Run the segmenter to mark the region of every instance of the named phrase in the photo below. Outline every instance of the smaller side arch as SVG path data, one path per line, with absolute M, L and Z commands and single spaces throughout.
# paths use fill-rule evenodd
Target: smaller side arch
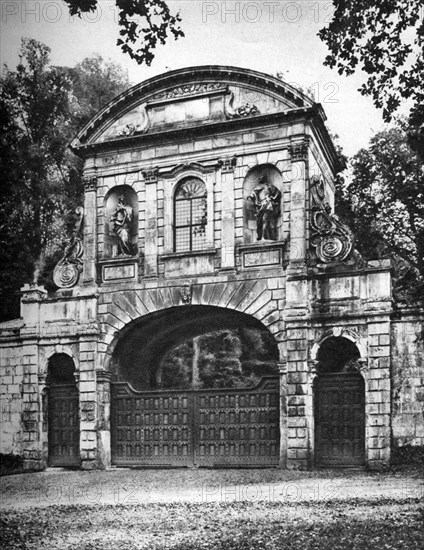
M 335 328 L 324 334 L 316 344 L 311 354 L 313 358 L 313 376 L 310 395 L 311 412 L 314 418 L 311 424 L 314 460 L 315 465 L 322 467 L 341 467 L 360 466 L 365 465 L 366 415 L 366 382 L 360 366 L 361 353 L 357 343 L 359 339 L 355 332 L 340 328 Z
M 48 372 L 49 362 L 52 357 L 57 354 L 64 354 L 69 356 L 73 360 L 75 368 L 75 372 L 79 372 L 80 368 L 78 355 L 74 351 L 70 346 L 59 344 L 55 345 L 57 346 L 47 348 L 44 353 L 43 359 L 41 362 L 39 372 L 39 376 L 47 376 Z
M 48 359 L 48 383 L 44 397 L 43 409 L 46 415 L 47 427 L 48 465 L 52 466 L 71 467 L 80 466 L 80 437 L 79 414 L 79 395 L 77 383 L 75 378 L 76 366 L 72 357 L 65 353 L 55 351 Z

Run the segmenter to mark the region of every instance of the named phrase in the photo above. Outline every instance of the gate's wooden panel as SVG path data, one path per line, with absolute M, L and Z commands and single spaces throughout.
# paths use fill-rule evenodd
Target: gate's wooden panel
M 279 386 L 277 377 L 266 377 L 256 388 L 242 389 L 184 390 L 136 392 L 126 383 L 112 383 L 112 416 L 111 420 L 112 450 L 112 463 L 119 466 L 267 466 L 279 465 Z
M 49 447 L 49 465 L 65 467 L 80 465 L 79 441 L 79 404 L 78 391 L 75 384 L 67 384 L 65 385 L 52 385 L 49 390 L 49 397 L 48 401 L 49 405 L 48 437 Z
M 112 387 L 112 411 L 111 426 L 112 448 L 112 463 L 119 466 L 193 466 L 193 396 L 191 391 L 143 392 L 136 392 L 126 383 L 114 383 Z
M 354 374 L 323 374 L 318 377 L 315 384 L 315 454 L 317 466 L 358 466 L 364 464 L 365 456 L 365 397 L 364 382 L 361 376 Z
M 253 389 L 210 390 L 206 392 L 199 392 L 196 396 L 196 425 L 195 429 L 196 441 L 196 449 L 195 463 L 200 466 L 273 466 L 279 464 L 279 391 L 278 378 L 264 378 L 260 385 Z

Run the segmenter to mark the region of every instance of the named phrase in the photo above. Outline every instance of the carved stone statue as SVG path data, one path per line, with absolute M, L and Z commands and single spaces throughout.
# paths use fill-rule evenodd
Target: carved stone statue
M 253 201 L 256 209 L 257 235 L 257 240 L 278 240 L 277 229 L 277 220 L 281 212 L 280 201 L 281 203 L 281 192 L 273 185 L 267 182 L 265 175 L 259 176 L 258 184 L 253 191 L 246 199 Z
M 119 197 L 117 206 L 110 219 L 110 220 L 114 225 L 113 229 L 118 239 L 117 255 L 134 255 L 132 244 L 130 240 L 131 232 L 131 224 L 133 217 L 133 208 L 126 203 L 125 195 L 121 194 Z

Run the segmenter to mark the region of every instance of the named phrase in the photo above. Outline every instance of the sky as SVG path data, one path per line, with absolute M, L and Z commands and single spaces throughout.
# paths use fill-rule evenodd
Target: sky
M 157 47 L 155 57 L 150 67 L 138 65 L 116 47 L 118 35 L 118 15 L 114 0 L 100 0 L 96 13 L 85 14 L 83 18 L 71 17 L 63 0 L 0 0 L 1 14 L 0 41 L 0 61 L 13 69 L 16 65 L 22 36 L 33 38 L 51 47 L 51 60 L 53 65 L 71 66 L 96 53 L 121 65 L 127 69 L 130 81 L 135 84 L 165 71 L 197 65 L 216 64 L 244 67 L 274 75 L 284 73 L 284 81 L 304 87 L 312 87 L 316 98 L 323 106 L 328 118 L 327 123 L 330 133 L 339 135 L 339 142 L 347 155 L 353 155 L 362 147 L 366 147 L 371 136 L 384 128 L 380 111 L 373 106 L 371 98 L 362 97 L 357 90 L 365 77 L 360 73 L 349 77 L 339 76 L 335 70 L 324 67 L 323 62 L 328 52 L 316 33 L 332 19 L 332 3 L 325 0 L 269 1 L 234 1 L 168 0 L 172 12 L 180 11 L 185 37 L 175 41 L 171 38 L 166 45 Z

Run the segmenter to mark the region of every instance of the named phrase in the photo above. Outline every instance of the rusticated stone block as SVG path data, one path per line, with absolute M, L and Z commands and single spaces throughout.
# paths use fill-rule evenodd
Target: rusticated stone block
M 303 384 L 307 382 L 307 374 L 304 372 L 297 372 L 293 373 L 289 372 L 287 376 L 287 382 L 291 384 Z
M 95 419 L 95 413 L 96 403 L 92 401 L 86 401 L 80 403 L 81 418 L 82 421 L 94 421 Z

